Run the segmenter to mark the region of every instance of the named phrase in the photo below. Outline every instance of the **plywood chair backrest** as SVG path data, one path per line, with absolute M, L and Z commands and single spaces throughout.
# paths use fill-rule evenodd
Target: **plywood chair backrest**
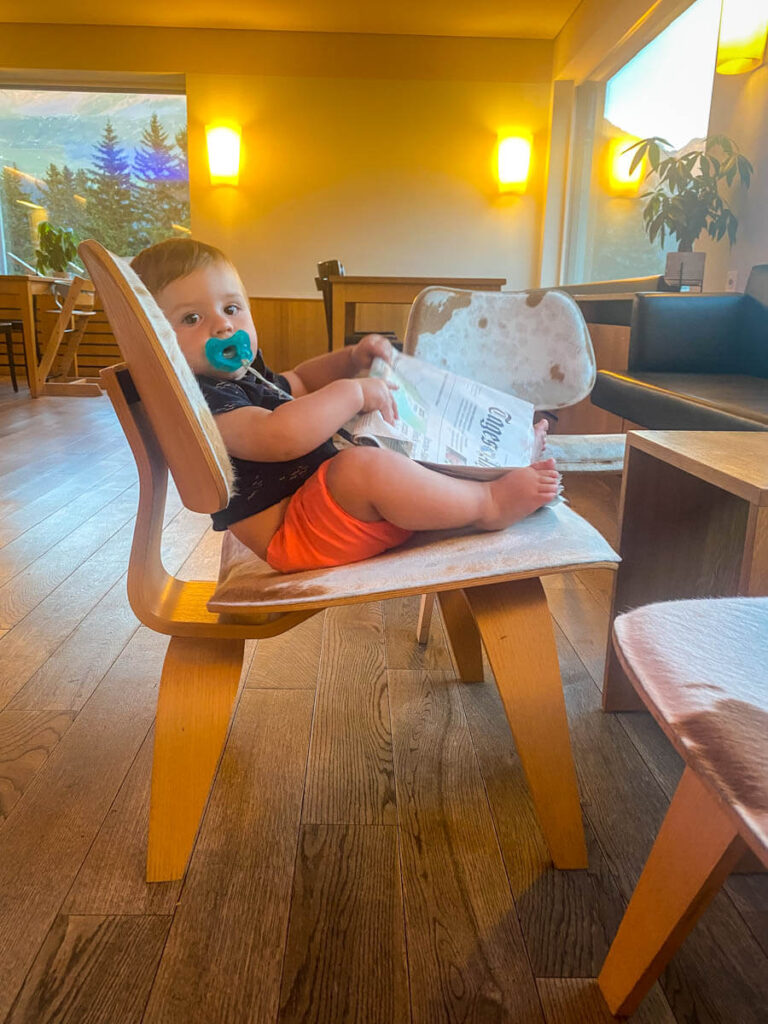
M 182 354 L 172 329 L 151 295 L 132 269 L 93 239 L 81 243 L 78 250 L 92 278 L 127 366 L 184 504 L 194 511 L 210 513 L 227 506 L 232 486 L 232 470 L 223 441 L 192 372 Z
M 55 283 L 53 290 L 55 304 L 53 308 L 46 311 L 52 319 L 48 336 L 43 347 L 43 352 L 37 372 L 41 388 L 50 373 L 57 358 L 60 357 L 59 373 L 68 373 L 73 361 L 78 344 L 84 332 L 87 322 L 87 317 L 93 310 L 95 297 L 92 283 L 76 275 L 69 284 Z M 66 334 L 74 335 L 62 356 L 59 350 Z M 79 321 L 73 325 L 73 320 Z
M 550 290 L 515 292 L 469 291 L 436 286 L 425 289 L 416 297 L 410 312 L 403 351 L 431 363 L 529 401 L 539 410 L 549 410 L 574 404 L 587 396 L 594 386 L 596 370 L 595 358 L 587 326 L 576 302 L 565 292 Z

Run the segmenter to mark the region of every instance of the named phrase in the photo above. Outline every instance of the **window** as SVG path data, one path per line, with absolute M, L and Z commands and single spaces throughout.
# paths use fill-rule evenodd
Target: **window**
M 675 249 L 675 242 L 669 239 L 664 248 L 649 242 L 643 228 L 641 195 L 648 183 L 639 182 L 633 194 L 621 194 L 610 178 L 609 161 L 634 141 L 650 136 L 665 138 L 678 151 L 707 136 L 715 61 L 721 0 L 698 0 L 606 82 L 599 100 L 592 110 L 595 117 L 591 141 L 591 161 L 586 161 L 582 181 L 574 183 L 574 203 L 588 205 L 588 214 L 572 219 L 567 278 L 572 283 L 644 276 L 663 273 L 666 252 Z M 597 83 L 587 83 L 594 90 Z
M 170 236 L 189 233 L 189 194 L 186 135 L 186 98 L 179 95 L 113 92 L 0 89 L 0 167 L 0 273 L 23 273 L 34 267 L 38 225 L 42 220 L 74 231 L 78 239 L 94 237 L 119 255 L 133 255 L 146 245 Z

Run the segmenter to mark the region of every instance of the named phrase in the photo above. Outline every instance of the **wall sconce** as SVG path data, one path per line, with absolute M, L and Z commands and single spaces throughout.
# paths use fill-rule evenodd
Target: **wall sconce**
M 237 185 L 239 176 L 241 132 L 240 127 L 207 125 L 205 129 L 207 146 L 210 177 L 211 185 Z
M 607 152 L 607 167 L 608 187 L 610 192 L 617 195 L 634 196 L 638 191 L 645 174 L 645 160 L 641 161 L 630 174 L 630 165 L 636 154 L 637 149 L 627 149 L 637 140 L 629 137 L 610 139 Z
M 532 142 L 529 136 L 513 136 L 499 137 L 498 144 L 498 171 L 499 191 L 503 193 L 511 193 L 522 194 L 526 190 L 530 169 Z
M 765 5 L 754 0 L 723 0 L 719 36 L 716 69 L 718 74 L 732 75 L 750 72 L 762 64 L 768 33 L 768 16 Z

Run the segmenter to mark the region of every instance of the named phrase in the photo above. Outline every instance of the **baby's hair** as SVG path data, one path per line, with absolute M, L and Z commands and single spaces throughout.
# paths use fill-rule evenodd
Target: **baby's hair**
M 215 263 L 224 263 L 232 265 L 230 261 L 222 251 L 215 247 L 190 238 L 179 239 L 171 238 L 157 243 L 144 249 L 131 260 L 131 266 L 152 294 L 156 295 L 169 284 L 192 273 L 196 270 Z

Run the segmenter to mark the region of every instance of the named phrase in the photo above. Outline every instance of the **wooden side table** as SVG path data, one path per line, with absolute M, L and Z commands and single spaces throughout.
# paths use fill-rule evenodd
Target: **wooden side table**
M 610 624 L 618 613 L 650 602 L 683 598 L 768 595 L 768 432 L 635 431 L 629 432 L 620 505 L 620 553 L 622 561 L 616 574 Z M 603 688 L 604 711 L 645 710 L 620 665 L 613 649 L 609 644 Z
M 22 323 L 23 342 L 25 351 L 28 381 L 32 398 L 37 398 L 39 393 L 37 352 L 35 343 L 36 335 L 34 313 L 34 297 L 51 291 L 57 279 L 28 274 L 0 275 L 0 305 L 8 307 L 19 312 Z
M 345 336 L 354 332 L 355 308 L 358 303 L 403 304 L 412 303 L 416 296 L 426 287 L 440 285 L 459 289 L 500 291 L 507 279 L 471 278 L 408 277 L 384 277 L 333 275 L 328 278 L 331 291 L 332 317 L 332 350 L 343 349 Z

